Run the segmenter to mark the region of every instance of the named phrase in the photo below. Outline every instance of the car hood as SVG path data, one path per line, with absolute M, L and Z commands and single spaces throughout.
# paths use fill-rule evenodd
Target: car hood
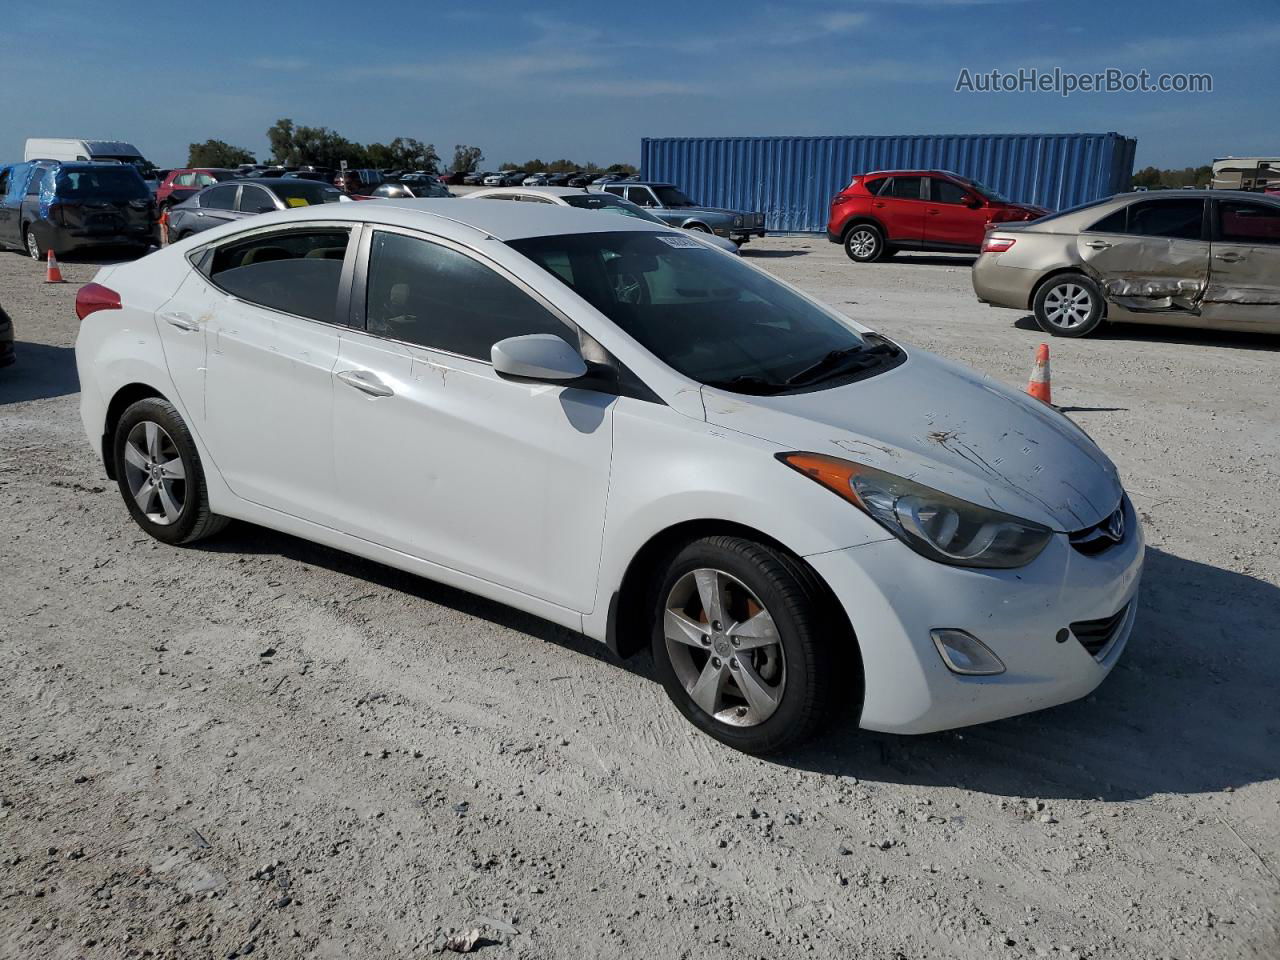
M 1033 399 L 966 368 L 912 348 L 906 361 L 890 371 L 842 386 L 785 396 L 746 396 L 703 387 L 707 421 L 778 444 L 782 449 L 837 456 L 895 474 L 963 499 L 1045 525 L 1061 533 L 1092 526 L 1114 511 L 1123 493 L 1116 467 L 1082 430 L 1063 415 Z

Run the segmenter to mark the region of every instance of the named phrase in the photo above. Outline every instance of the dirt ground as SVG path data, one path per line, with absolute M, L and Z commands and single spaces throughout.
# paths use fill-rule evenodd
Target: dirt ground
M 1059 709 L 944 735 L 904 738 L 865 734 L 845 715 L 813 747 L 767 762 L 735 754 L 693 731 L 665 700 L 646 657 L 620 664 L 592 642 L 495 604 L 285 536 L 239 524 L 195 549 L 153 543 L 134 527 L 83 438 L 76 405 L 74 286 L 93 277 L 93 263 L 64 263 L 68 286 L 45 286 L 37 264 L 0 253 L 0 299 L 17 324 L 19 365 L 0 372 L 0 950 L 4 958 L 150 957 L 397 958 L 438 950 L 452 931 L 481 930 L 477 951 L 493 958 L 1135 958 L 1280 957 L 1280 484 L 1280 340 L 1129 327 L 1084 342 L 1052 342 L 1053 396 L 1116 460 L 1142 517 L 1150 547 L 1137 627 L 1120 665 L 1095 695 Z M 856 267 L 822 238 L 771 238 L 748 247 L 754 260 L 880 330 L 1023 386 L 1042 335 L 1015 312 L 987 309 L 973 300 L 965 258 L 912 256 Z

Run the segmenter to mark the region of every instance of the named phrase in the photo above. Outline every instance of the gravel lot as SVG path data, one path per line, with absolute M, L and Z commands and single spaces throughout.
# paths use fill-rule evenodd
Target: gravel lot
M 622 665 L 588 640 L 486 601 L 285 536 L 239 524 L 200 547 L 175 550 L 149 540 L 132 524 L 81 435 L 76 398 L 74 290 L 97 269 L 86 261 L 63 264 L 69 285 L 43 286 L 43 269 L 17 253 L 0 253 L 0 299 L 17 324 L 19 362 L 0 377 L 0 957 L 404 957 L 440 948 L 449 932 L 481 928 L 480 953 L 497 958 L 1018 958 L 1273 958 L 1280 955 L 1280 531 L 1279 340 L 1128 327 L 1085 342 L 1053 341 L 1054 398 L 1118 461 L 1151 543 L 1140 614 L 1126 657 L 1093 697 L 1052 711 L 945 735 L 906 739 L 860 733 L 845 716 L 812 748 L 768 763 L 736 754 L 695 733 L 666 702 L 646 657 Z M 879 329 L 1023 386 L 1041 335 L 1024 318 L 975 303 L 964 258 L 913 256 L 859 268 L 823 239 L 785 237 L 750 244 L 752 259 Z

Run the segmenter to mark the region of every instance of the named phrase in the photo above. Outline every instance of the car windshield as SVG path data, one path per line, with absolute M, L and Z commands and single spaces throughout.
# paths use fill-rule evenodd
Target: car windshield
M 132 166 L 111 166 L 92 169 L 62 169 L 57 173 L 55 193 L 58 197 L 66 199 L 83 198 L 122 200 L 147 199 L 151 194 L 137 171 Z
M 651 188 L 661 204 L 666 207 L 691 207 L 695 206 L 694 202 L 678 189 L 671 186 L 655 186 Z
M 1012 202 L 1002 194 L 980 182 L 967 178 L 955 175 L 957 179 L 966 184 L 985 198 L 992 201 L 1002 203 L 1008 203 Z
M 265 186 L 283 200 L 287 207 L 299 207 L 340 201 L 342 194 L 339 189 L 320 182 L 296 179 L 285 180 L 281 178 Z
M 740 393 L 772 394 L 812 388 L 816 384 L 864 376 L 902 356 L 901 350 L 879 336 L 859 334 L 848 324 L 771 277 L 688 236 L 669 232 L 637 230 L 528 238 L 509 241 L 510 246 L 561 280 L 667 365 L 701 383 Z
M 592 210 L 603 210 L 652 222 L 666 225 L 664 221 L 635 204 L 609 194 L 601 193 L 594 193 L 570 196 L 566 196 L 562 198 L 569 206 Z

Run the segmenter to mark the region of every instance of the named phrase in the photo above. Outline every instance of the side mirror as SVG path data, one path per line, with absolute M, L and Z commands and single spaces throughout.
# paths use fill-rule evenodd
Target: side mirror
M 979 198 L 970 194 L 964 202 L 966 206 L 972 209 L 980 209 L 983 205 L 983 201 Z
M 575 380 L 585 375 L 588 369 L 580 353 L 560 337 L 552 334 L 534 334 L 503 339 L 491 347 L 491 359 L 495 370 L 501 377 L 519 380 L 556 383 Z

